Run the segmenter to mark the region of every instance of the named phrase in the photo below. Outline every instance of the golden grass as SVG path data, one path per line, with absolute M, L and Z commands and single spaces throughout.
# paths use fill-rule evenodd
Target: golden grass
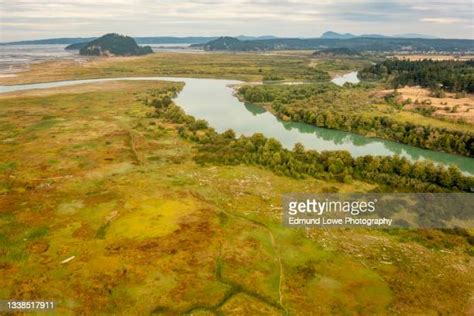
M 401 55 L 395 55 L 396 58 L 404 60 L 417 61 L 426 59 L 430 59 L 438 61 L 447 60 L 467 60 L 474 59 L 474 55 L 448 55 L 428 54 L 405 54 Z
M 460 119 L 470 123 L 474 123 L 474 95 L 468 93 L 465 97 L 455 98 L 455 93 L 446 93 L 446 97 L 440 98 L 431 97 L 428 89 L 417 87 L 405 87 L 397 90 L 401 95 L 401 102 L 410 99 L 412 102 L 404 107 L 408 110 L 421 107 L 428 105 L 438 109 L 432 114 L 437 117 L 438 117 L 456 121 Z

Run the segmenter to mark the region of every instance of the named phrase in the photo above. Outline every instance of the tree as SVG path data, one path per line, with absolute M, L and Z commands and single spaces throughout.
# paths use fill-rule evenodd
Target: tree
M 229 139 L 234 139 L 236 138 L 236 134 L 235 133 L 232 129 L 229 129 L 227 130 L 222 134 L 224 138 Z
M 305 151 L 304 145 L 298 142 L 294 146 L 293 151 L 298 154 L 303 154 Z

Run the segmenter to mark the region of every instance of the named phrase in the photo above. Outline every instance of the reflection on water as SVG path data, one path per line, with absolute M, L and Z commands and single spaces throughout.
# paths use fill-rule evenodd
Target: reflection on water
M 265 113 L 267 111 L 262 107 L 251 103 L 245 102 L 244 105 L 247 110 L 255 116 L 261 114 Z
M 351 83 L 356 84 L 360 82 L 360 81 L 358 78 L 358 72 L 353 72 L 338 76 L 337 76 L 333 79 L 330 81 L 340 86 L 342 86 L 346 83 Z
M 282 121 L 260 107 L 252 104 L 246 104 L 238 100 L 233 94 L 234 90 L 230 86 L 240 82 L 228 80 L 181 78 L 159 77 L 139 77 L 137 78 L 120 78 L 120 80 L 155 80 L 180 81 L 185 83 L 185 87 L 174 101 L 188 113 L 196 118 L 207 120 L 219 133 L 231 128 L 239 135 L 243 134 L 249 136 L 255 133 L 261 133 L 268 137 L 272 137 L 280 141 L 284 147 L 291 149 L 298 142 L 303 144 L 306 148 L 320 151 L 327 150 L 347 150 L 355 157 L 366 155 L 372 155 L 391 156 L 397 154 L 413 161 L 427 159 L 443 165 L 455 164 L 465 173 L 474 174 L 474 159 L 466 157 L 457 156 L 418 148 L 394 142 L 370 138 L 342 131 L 326 129 L 303 123 Z M 0 86 L 0 92 L 4 92 L 41 88 L 47 88 L 84 83 L 115 80 L 116 79 L 99 79 L 70 81 L 14 86 Z
M 292 129 L 296 129 L 299 133 L 310 134 L 315 134 L 319 138 L 324 141 L 328 141 L 333 143 L 337 145 L 342 145 L 350 143 L 354 143 L 355 145 L 362 146 L 370 143 L 370 139 L 356 135 L 357 134 L 350 134 L 345 132 L 323 128 L 318 128 L 312 125 L 304 123 L 298 122 L 288 122 L 277 119 L 287 130 L 291 131 Z

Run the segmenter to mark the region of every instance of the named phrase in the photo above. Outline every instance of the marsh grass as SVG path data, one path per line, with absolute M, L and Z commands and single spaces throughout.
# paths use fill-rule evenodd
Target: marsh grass
M 39 96 L 25 94 L 3 98 L 0 110 L 0 125 L 8 128 L 0 130 L 0 140 L 16 135 L 15 142 L 0 142 L 1 173 L 0 220 L 0 296 L 22 299 L 54 298 L 58 303 L 57 313 L 98 314 L 233 314 L 297 314 L 306 311 L 322 314 L 402 314 L 461 313 L 466 306 L 472 285 L 472 262 L 465 252 L 467 245 L 461 238 L 445 253 L 428 248 L 413 237 L 366 230 L 304 231 L 282 227 L 279 206 L 281 194 L 288 192 L 371 191 L 374 185 L 358 181 L 349 184 L 311 179 L 299 180 L 276 175 L 270 171 L 248 166 L 199 166 L 193 160 L 197 145 L 179 137 L 175 124 L 151 117 L 152 108 L 143 104 L 144 97 L 153 90 L 173 87 L 173 83 L 147 82 L 129 82 L 119 86 L 106 84 L 90 92 L 88 86 Z M 440 233 L 436 240 L 442 250 L 445 241 L 454 237 Z M 57 212 L 61 205 L 73 206 L 73 212 Z M 136 154 L 160 159 L 136 160 Z M 135 135 L 134 149 L 131 148 L 130 131 Z M 74 260 L 60 264 L 73 255 Z

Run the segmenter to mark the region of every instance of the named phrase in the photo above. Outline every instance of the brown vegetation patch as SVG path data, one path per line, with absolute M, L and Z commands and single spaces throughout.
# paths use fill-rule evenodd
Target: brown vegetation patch
M 32 253 L 36 254 L 40 254 L 45 252 L 47 251 L 49 247 L 49 243 L 45 240 L 38 240 L 31 242 L 28 246 L 28 250 Z
M 402 55 L 395 55 L 396 58 L 404 60 L 417 61 L 427 59 L 436 60 L 434 61 L 453 60 L 469 60 L 474 58 L 474 55 L 449 55 L 429 54 L 406 54 Z
M 470 94 L 456 96 L 456 93 L 445 93 L 445 97 L 439 98 L 431 96 L 431 92 L 427 89 L 418 87 L 406 87 L 396 90 L 401 94 L 400 98 L 402 102 L 409 100 L 411 100 L 410 104 L 405 105 L 404 109 L 411 110 L 421 108 L 433 107 L 433 116 L 458 121 L 460 119 L 470 123 L 474 123 L 474 95 Z M 384 93 L 391 93 L 387 89 Z

